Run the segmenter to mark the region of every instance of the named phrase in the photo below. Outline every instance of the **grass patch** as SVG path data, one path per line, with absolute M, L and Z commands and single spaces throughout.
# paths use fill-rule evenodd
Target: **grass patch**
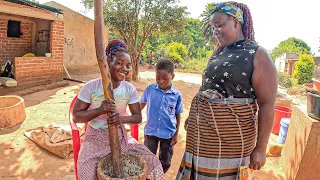
M 299 84 L 298 83 L 298 79 L 291 78 L 293 79 L 291 79 L 292 81 L 293 87 L 299 88 L 303 88 L 303 85 Z
M 183 72 L 195 73 L 199 73 L 199 74 L 203 72 L 205 69 L 207 65 L 208 61 L 206 60 L 205 60 L 194 59 L 190 60 L 183 62 L 184 67 L 182 71 Z
M 285 73 L 278 72 L 278 81 L 279 85 L 280 85 L 286 88 L 291 88 L 293 85 L 292 79 L 287 75 L 283 74 Z

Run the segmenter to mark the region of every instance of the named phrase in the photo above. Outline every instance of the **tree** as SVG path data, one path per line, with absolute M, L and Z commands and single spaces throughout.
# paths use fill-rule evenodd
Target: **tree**
M 210 16 L 209 11 L 212 5 L 212 3 L 210 3 L 206 5 L 205 10 L 200 16 L 201 20 L 203 35 L 208 44 L 212 47 L 215 47 L 217 43 L 217 41 L 213 34 L 213 32 L 210 21 Z
M 206 41 L 203 35 L 201 28 L 201 22 L 199 19 L 195 19 L 189 18 L 188 17 L 187 24 L 185 27 L 186 35 L 187 35 L 191 36 L 191 40 L 188 44 L 184 44 L 186 45 L 189 52 L 189 57 L 192 58 L 202 58 L 206 57 L 206 52 L 205 48 L 206 44 Z
M 310 55 L 304 54 L 306 55 L 300 55 L 299 60 L 296 64 L 295 67 L 294 73 L 293 77 L 298 79 L 298 84 L 302 84 L 310 82 L 313 76 L 313 75 L 315 64 L 313 57 Z
M 286 53 L 305 54 L 311 54 L 311 48 L 305 42 L 300 39 L 299 39 L 292 37 L 284 41 L 280 42 L 280 44 L 275 48 L 271 51 L 270 56 L 275 62 L 275 59 L 281 56 Z
M 114 39 L 119 39 L 123 40 L 123 39 L 119 34 L 117 31 L 110 27 L 109 26 L 108 35 L 108 41 L 110 41 Z
M 178 31 L 185 25 L 185 17 L 187 16 L 186 7 L 178 6 L 178 0 L 104 0 L 104 12 L 105 22 L 113 31 L 117 31 L 129 47 L 129 53 L 132 60 L 133 74 L 132 79 L 135 80 L 138 78 L 140 58 L 147 39 L 150 35 L 155 35 L 160 32 L 171 32 Z M 93 0 L 81 0 L 87 8 L 93 8 Z
M 164 44 L 168 44 L 172 42 L 176 42 L 181 43 L 187 48 L 188 52 L 188 58 L 202 58 L 206 56 L 206 52 L 205 48 L 206 46 L 206 42 L 202 34 L 201 27 L 201 23 L 199 19 L 190 18 L 186 18 L 187 22 L 182 31 L 173 33 L 161 33 L 158 38 L 154 39 L 154 38 L 149 39 L 150 44 L 156 45 Z M 158 42 L 159 43 L 155 43 L 154 41 Z

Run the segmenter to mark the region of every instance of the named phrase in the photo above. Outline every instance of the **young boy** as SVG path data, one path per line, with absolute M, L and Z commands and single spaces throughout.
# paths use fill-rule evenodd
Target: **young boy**
M 164 173 L 166 173 L 170 166 L 173 153 L 173 147 L 177 142 L 178 133 L 180 125 L 180 115 L 183 109 L 182 104 L 182 97 L 180 93 L 176 90 L 171 82 L 174 77 L 174 63 L 170 60 L 166 59 L 162 59 L 157 62 L 156 67 L 156 83 L 148 85 L 148 86 L 143 93 L 140 102 L 141 110 L 147 105 L 147 123 L 144 131 L 145 135 L 144 140 L 144 145 L 149 148 L 150 151 L 156 154 L 160 143 L 159 154 L 159 159 L 162 165 Z

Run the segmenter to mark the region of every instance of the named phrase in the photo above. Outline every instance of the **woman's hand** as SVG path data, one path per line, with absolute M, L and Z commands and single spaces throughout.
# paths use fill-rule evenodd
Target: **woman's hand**
M 188 122 L 188 117 L 185 121 L 184 126 L 184 128 L 187 132 Z
M 107 114 L 109 112 L 116 112 L 116 105 L 114 100 L 112 99 L 107 99 L 103 101 L 102 101 L 101 105 L 98 109 L 98 111 L 100 115 L 105 114 Z
M 264 148 L 260 148 L 256 147 L 253 151 L 251 155 L 250 156 L 250 163 L 249 168 L 255 170 L 259 170 L 265 165 L 266 161 L 266 150 Z
M 110 125 L 118 125 L 122 123 L 122 118 L 119 113 L 113 113 L 108 117 L 107 118 L 107 123 Z

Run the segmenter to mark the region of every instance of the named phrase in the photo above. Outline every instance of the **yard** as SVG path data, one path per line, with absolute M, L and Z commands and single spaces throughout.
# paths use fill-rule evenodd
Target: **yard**
M 23 131 L 52 123 L 61 124 L 68 124 L 68 110 L 70 103 L 77 93 L 83 84 L 79 83 L 69 82 L 69 86 L 50 90 L 46 90 L 23 96 L 26 106 L 26 111 L 27 117 L 24 122 L 20 125 L 10 129 L 4 129 L 0 130 L 0 157 L 3 161 L 0 165 L 0 179 L 12 180 L 15 179 L 67 179 L 75 179 L 73 158 L 62 159 L 44 150 L 24 136 Z M 192 99 L 199 89 L 201 81 L 201 76 L 191 74 L 177 73 L 174 85 L 183 94 L 184 111 L 182 115 L 182 120 L 181 125 L 183 125 L 188 113 Z M 264 179 L 271 179 L 280 180 L 284 179 L 279 163 L 279 158 L 268 158 L 266 166 L 260 171 L 255 172 L 255 180 Z M 178 144 L 175 147 L 172 165 L 166 175 L 166 179 L 174 179 L 177 172 L 185 149 L 185 140 L 186 134 L 185 130 L 181 127 Z M 152 83 L 154 75 L 152 71 L 145 70 L 139 75 L 143 78 L 141 80 L 133 83 L 140 95 L 147 84 Z M 92 73 L 92 74 L 73 76 L 75 79 L 88 80 L 99 77 L 99 73 Z M 139 140 L 143 144 L 143 132 L 144 122 L 140 126 Z M 184 80 L 188 79 L 188 82 L 181 81 Z M 144 115 L 145 118 L 145 110 Z

